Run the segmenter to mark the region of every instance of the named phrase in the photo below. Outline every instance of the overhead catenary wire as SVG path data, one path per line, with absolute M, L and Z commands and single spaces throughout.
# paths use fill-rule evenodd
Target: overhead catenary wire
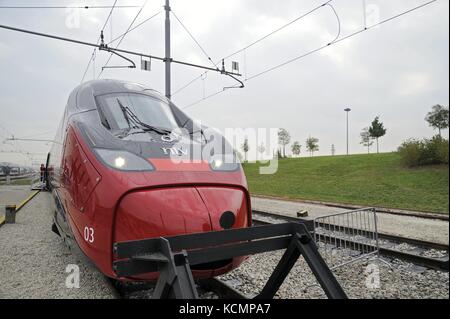
M 285 65 L 293 62 L 301 58 L 325 48 L 331 45 L 342 41 L 348 38 L 356 35 L 370 29 L 394 19 L 413 11 L 417 10 L 428 5 L 437 1 L 438 0 L 432 0 L 401 13 L 390 18 L 384 20 L 374 25 L 369 27 L 365 27 L 361 30 L 360 30 L 342 38 L 336 40 L 330 43 L 325 46 L 318 48 L 308 53 L 302 55 L 293 59 L 271 68 L 251 77 L 253 78 L 274 70 Z M 47 34 L 39 33 L 34 31 L 21 29 L 4 25 L 0 25 L 0 29 L 1 28 L 27 33 L 70 42 L 91 46 L 98 47 L 96 44 L 89 43 Z M 130 54 L 144 56 L 157 59 L 164 61 L 164 58 L 155 57 L 148 55 L 125 50 L 121 50 L 117 49 L 116 51 Z M 174 60 L 173 63 L 177 63 L 187 65 L 195 66 L 192 64 Z M 206 69 L 216 71 L 216 69 L 209 68 L 200 66 L 196 66 Z M 212 95 L 207 97 L 199 101 L 199 102 L 203 101 L 212 96 Z M 193 106 L 193 104 L 197 104 L 197 102 L 188 106 L 189 107 Z
M 92 6 L 87 5 L 83 6 L 74 6 L 71 5 L 67 6 L 0 6 L 0 9 L 101 9 L 120 8 L 136 8 L 141 6 L 135 5 L 122 5 L 116 6 L 106 5 L 100 6 L 96 5 Z
M 329 0 L 317 6 L 305 13 L 304 13 L 285 24 L 263 36 L 255 40 L 249 44 L 229 54 L 220 60 L 225 60 L 230 58 L 240 53 L 245 51 L 270 37 L 292 25 L 310 15 L 320 9 L 330 4 L 333 0 Z M 191 85 L 202 77 L 203 73 L 184 85 L 180 88 L 175 91 L 172 95 L 173 96 L 178 93 L 179 93 Z M 336 13 L 333 7 L 331 6 L 334 12 Z
M 204 48 L 199 42 L 193 35 L 185 25 L 178 17 L 172 9 L 171 12 L 172 14 L 178 22 L 187 33 L 200 49 L 211 64 L 218 69 L 217 66 L 218 63 L 214 63 L 212 59 L 209 54 L 208 54 Z
M 330 4 L 333 0 L 329 0 L 316 7 L 305 13 L 287 23 L 271 32 L 240 49 L 224 57 L 223 59 L 228 59 L 252 47 L 273 35 L 281 31 L 299 21 L 305 18 L 311 14 L 324 7 Z
M 127 34 L 133 31 L 146 23 L 154 18 L 158 15 L 162 13 L 162 11 L 160 11 L 144 20 L 137 25 L 125 32 L 111 40 L 107 43 L 108 46 L 115 42 Z M 90 65 L 90 63 L 95 62 L 95 53 L 96 49 L 94 49 L 94 51 L 88 64 L 85 71 L 85 74 L 82 81 L 82 83 L 84 79 L 88 69 Z M 93 76 L 95 79 L 95 69 L 94 72 L 94 76 Z
M 88 46 L 101 49 L 101 46 L 97 44 L 70 38 L 29 30 L 0 24 L 0 29 L 4 29 L 13 31 L 52 39 L 62 41 L 68 42 L 81 45 Z M 193 67 L 216 72 L 220 72 L 221 74 L 230 75 L 240 76 L 241 74 L 236 73 L 222 70 L 219 71 L 215 68 L 205 66 L 197 64 L 181 61 L 173 59 L 171 63 L 187 66 Z M 135 56 L 144 57 L 161 61 L 167 60 L 163 57 L 162 57 L 140 52 L 116 48 L 108 48 L 109 52 L 110 51 L 118 52 Z
M 17 144 L 16 142 L 15 144 L 13 140 L 11 144 L 9 144 L 13 150 L 25 156 L 31 161 L 32 161 L 32 158 L 24 153 L 27 153 L 21 149 Z M 0 125 L 0 129 L 1 129 L 6 133 L 0 134 L 7 138 L 8 140 L 9 136 L 14 136 L 14 134 L 2 125 Z
M 432 0 L 417 6 L 401 13 L 388 18 L 370 26 L 366 26 L 361 29 L 343 37 L 342 38 L 336 39 L 332 42 L 313 50 L 282 63 L 251 76 L 248 80 L 250 80 L 261 76 L 269 72 L 273 71 L 293 62 L 324 49 L 330 46 L 341 42 L 348 39 L 379 26 L 393 20 L 424 7 L 429 5 L 439 0 Z
M 133 31 L 143 25 L 147 22 L 151 20 L 157 16 L 162 13 L 162 10 L 154 14 L 148 18 L 144 20 L 135 26 L 125 32 L 111 40 L 107 43 L 108 46 L 115 42 L 127 34 Z
M 377 23 L 370 26 L 365 26 L 361 29 L 352 33 L 341 38 L 337 38 L 331 42 L 293 58 L 284 62 L 253 75 L 243 81 L 246 82 L 262 76 L 268 73 L 276 70 L 299 60 L 343 41 L 358 35 L 364 32 L 396 19 L 427 6 L 439 0 L 431 0 L 429 1 L 402 12 L 389 18 L 384 19 Z M 192 103 L 183 108 L 183 110 L 189 109 L 198 104 L 206 100 L 225 92 L 225 90 L 221 90 L 207 96 Z
M 82 78 L 81 83 L 83 83 L 89 68 L 91 64 L 95 59 L 96 55 L 95 54 L 97 49 L 95 48 L 94 48 L 89 61 L 86 67 Z M 115 0 L 113 4 L 105 22 L 101 30 L 100 34 L 102 34 L 109 20 L 111 19 L 113 11 L 116 6 L 116 4 L 118 0 Z M 101 39 L 101 35 L 99 35 L 97 42 L 97 44 L 99 44 Z M 93 75 L 95 79 L 95 64 L 94 66 Z
M 145 0 L 145 1 L 130 24 L 127 30 L 122 36 L 120 39 L 118 44 L 116 45 L 115 50 L 119 48 L 120 44 L 121 44 L 125 37 L 133 26 L 135 22 L 139 16 L 146 5 L 148 0 Z M 103 72 L 105 67 L 107 67 L 114 53 L 111 53 L 106 63 L 100 72 L 97 78 L 100 78 Z
M 271 67 L 263 71 L 251 76 L 247 78 L 247 81 L 251 80 L 260 76 L 267 73 L 282 67 L 293 62 L 317 52 L 336 43 L 341 41 L 346 38 L 358 34 L 357 32 L 341 39 L 339 41 L 339 39 L 341 32 L 341 25 L 340 21 L 339 16 L 333 6 L 329 4 L 326 4 L 331 7 L 335 15 L 338 22 L 338 30 L 337 34 L 333 40 L 324 45 L 317 48 L 306 53 L 289 60 L 273 67 Z M 365 26 L 363 30 L 369 29 Z M 432 1 L 436 1 L 438 0 L 434 0 Z M 373 25 L 371 28 L 374 27 Z

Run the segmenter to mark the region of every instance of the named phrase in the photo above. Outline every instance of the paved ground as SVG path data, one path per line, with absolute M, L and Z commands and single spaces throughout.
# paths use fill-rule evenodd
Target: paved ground
M 449 243 L 449 222 L 447 221 L 425 219 L 416 217 L 392 215 L 390 214 L 378 213 L 379 227 L 379 231 L 385 233 L 397 235 L 447 244 Z M 296 213 L 301 210 L 307 210 L 309 213 L 309 218 L 313 218 L 325 215 L 347 211 L 346 209 L 336 208 L 320 205 L 262 198 L 252 197 L 252 209 L 284 214 L 296 217 Z
M 17 204 L 29 196 L 32 192 L 30 186 L 15 186 L 9 185 L 11 186 L 0 186 L 0 206 Z
M 17 214 L 17 224 L 6 224 L 0 228 L 0 298 L 112 298 L 113 294 L 103 277 L 99 272 L 82 264 L 69 252 L 58 236 L 51 231 L 51 220 L 50 193 L 40 193 L 32 200 Z M 74 288 L 70 289 L 66 287 L 66 279 L 68 275 L 65 268 L 69 265 L 78 265 L 80 272 L 80 288 Z
M 11 186 L 13 185 L 4 186 L 0 185 L 0 221 L 4 219 L 5 209 L 5 205 L 17 205 L 29 196 L 32 192 L 30 186 Z

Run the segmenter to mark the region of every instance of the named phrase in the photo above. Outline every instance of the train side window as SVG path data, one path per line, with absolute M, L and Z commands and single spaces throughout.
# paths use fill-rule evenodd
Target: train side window
M 96 102 L 98 106 L 97 108 L 100 118 L 102 125 L 106 127 L 107 129 L 111 130 L 111 125 L 109 123 L 101 105 L 98 102 L 96 98 Z

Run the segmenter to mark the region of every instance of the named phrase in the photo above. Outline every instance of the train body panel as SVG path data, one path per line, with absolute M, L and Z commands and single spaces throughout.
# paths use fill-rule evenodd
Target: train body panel
M 200 138 L 194 138 L 195 124 L 169 101 L 154 91 L 139 85 L 111 80 L 100 80 L 81 85 L 70 96 L 63 119 L 58 129 L 55 143 L 50 154 L 49 174 L 50 182 L 56 201 L 55 223 L 67 242 L 76 244 L 87 258 L 108 277 L 116 278 L 112 265 L 115 258 L 111 247 L 116 242 L 225 229 L 221 219 L 226 214 L 232 214 L 233 222 L 229 227 L 238 228 L 249 227 L 251 223 L 250 198 L 244 173 L 239 163 L 232 163 L 222 166 L 212 165 L 213 157 L 236 154 L 216 154 L 199 157 L 194 154 L 194 147 L 206 148 L 207 138 L 200 129 Z M 212 265 L 201 265 L 194 270 L 194 276 L 200 278 L 214 276 L 232 270 L 242 262 L 242 257 Z M 135 278 L 119 278 L 123 280 L 154 280 L 158 274 L 152 273 Z M 155 118 L 165 125 L 159 127 L 147 125 Z M 173 133 L 178 127 L 188 130 L 187 136 Z M 153 111 L 147 114 L 146 107 L 151 107 Z

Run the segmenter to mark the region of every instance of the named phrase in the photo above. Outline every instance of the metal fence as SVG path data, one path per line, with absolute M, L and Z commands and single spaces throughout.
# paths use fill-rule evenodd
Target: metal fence
M 371 208 L 368 208 L 319 217 L 314 220 L 314 238 L 323 257 L 331 269 L 335 269 L 343 266 L 371 256 L 379 256 L 379 244 L 376 209 Z
M 39 173 L 28 173 L 23 175 L 9 176 L 0 176 L 0 184 L 3 185 L 15 185 L 19 182 L 21 182 L 20 186 L 21 185 L 25 185 L 29 184 L 24 184 L 23 181 L 29 181 L 30 186 L 39 181 L 40 177 L 39 178 Z

